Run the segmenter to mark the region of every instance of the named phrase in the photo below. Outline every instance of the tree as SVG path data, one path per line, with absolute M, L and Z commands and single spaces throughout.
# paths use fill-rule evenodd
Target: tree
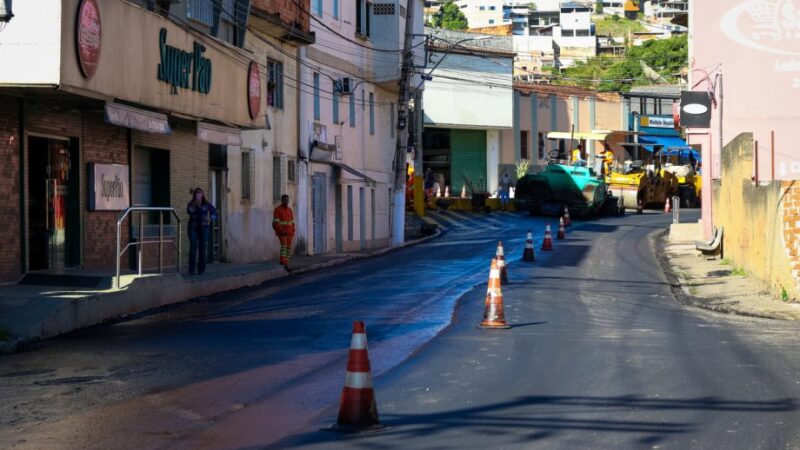
M 555 84 L 578 86 L 585 88 L 594 88 L 602 92 L 622 92 L 629 91 L 632 86 L 653 83 L 645 74 L 642 67 L 641 60 L 669 82 L 677 82 L 680 78 L 680 72 L 688 63 L 688 42 L 686 34 L 667 39 L 647 41 L 640 46 L 635 46 L 628 49 L 624 60 L 620 61 L 608 56 L 600 56 L 589 59 L 585 62 L 579 62 L 574 66 L 563 71 L 563 78 L 553 80 Z
M 595 12 L 597 14 L 602 14 L 604 13 L 604 9 L 603 2 L 602 0 L 598 0 L 596 1 Z
M 447 0 L 433 16 L 432 21 L 433 26 L 437 28 L 442 28 L 450 30 L 463 30 L 468 28 L 468 22 L 466 17 L 460 9 L 454 2 L 454 0 Z

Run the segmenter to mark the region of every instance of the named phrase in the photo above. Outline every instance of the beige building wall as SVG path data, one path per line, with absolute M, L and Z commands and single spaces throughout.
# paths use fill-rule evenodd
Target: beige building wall
M 280 246 L 272 228 L 273 210 L 279 203 L 280 194 L 290 195 L 290 207 L 296 210 L 297 188 L 296 170 L 298 141 L 297 118 L 298 111 L 297 94 L 293 80 L 296 76 L 298 62 L 288 55 L 295 55 L 298 47 L 282 43 L 276 39 L 265 40 L 248 32 L 245 47 L 256 56 L 262 72 L 262 87 L 267 83 L 267 60 L 283 63 L 284 84 L 283 89 L 283 108 L 268 106 L 266 102 L 266 88 L 262 97 L 261 115 L 264 125 L 269 119 L 270 129 L 263 128 L 243 132 L 243 147 L 228 147 L 228 172 L 227 199 L 228 213 L 226 231 L 228 260 L 237 263 L 247 263 L 278 259 Z M 248 153 L 252 166 L 249 176 L 253 178 L 250 199 L 243 197 L 243 181 L 248 175 L 243 173 L 243 153 Z M 289 179 L 290 166 L 293 166 L 294 179 Z M 280 171 L 275 171 L 274 162 L 279 162 Z M 278 182 L 273 176 L 279 173 Z
M 99 5 L 101 14 L 103 35 L 101 53 L 96 73 L 90 78 L 83 77 L 76 58 L 74 45 L 61 45 L 61 60 L 60 89 L 82 95 L 108 100 L 116 98 L 172 112 L 211 119 L 243 126 L 257 127 L 261 118 L 251 119 L 248 108 L 246 85 L 249 65 L 254 55 L 199 32 L 184 28 L 158 14 L 124 1 L 100 1 Z M 193 51 L 193 45 L 196 41 L 207 48 L 203 56 L 212 62 L 211 92 L 204 94 L 181 88 L 172 93 L 171 85 L 157 79 L 157 70 L 160 60 L 159 33 L 162 28 L 167 30 L 167 45 L 189 52 Z M 73 13 L 77 8 L 80 0 L 63 0 L 62 6 L 65 13 L 61 15 L 62 36 L 74 36 L 76 19 Z

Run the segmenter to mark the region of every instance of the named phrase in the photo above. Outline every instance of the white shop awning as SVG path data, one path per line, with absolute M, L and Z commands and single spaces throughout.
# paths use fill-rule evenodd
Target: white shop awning
M 105 104 L 105 118 L 107 122 L 120 126 L 147 132 L 161 134 L 169 134 L 171 131 L 166 114 L 158 113 L 116 103 L 109 102 Z
M 242 146 L 242 141 L 241 131 L 239 128 L 229 127 L 202 122 L 198 122 L 197 127 L 197 135 L 200 140 L 214 144 L 230 146 Z

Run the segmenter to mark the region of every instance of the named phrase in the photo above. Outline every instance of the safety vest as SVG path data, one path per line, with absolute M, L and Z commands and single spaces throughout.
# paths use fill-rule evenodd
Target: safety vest
M 289 236 L 295 234 L 295 226 L 292 209 L 289 206 L 280 205 L 274 210 L 273 227 L 278 236 Z

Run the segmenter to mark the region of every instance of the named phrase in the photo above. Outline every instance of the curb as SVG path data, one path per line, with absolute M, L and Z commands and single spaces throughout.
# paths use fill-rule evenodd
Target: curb
M 290 273 L 283 271 L 271 270 L 274 274 L 265 273 L 265 278 L 256 284 L 246 284 L 230 289 L 226 289 L 198 296 L 166 303 L 157 306 L 118 315 L 116 314 L 87 325 L 67 326 L 61 331 L 51 335 L 45 335 L 25 339 L 17 337 L 9 341 L 0 342 L 0 355 L 14 353 L 27 344 L 45 340 L 80 330 L 97 326 L 108 325 L 133 320 L 160 312 L 166 309 L 189 303 L 198 298 L 204 298 L 223 293 L 260 285 L 266 282 L 287 277 L 296 274 L 306 273 L 334 266 L 348 262 L 382 255 L 391 251 L 420 244 L 436 238 L 444 233 L 438 228 L 435 234 L 404 243 L 396 247 L 390 247 L 359 255 L 347 256 L 322 263 L 314 264 L 304 268 L 295 270 Z M 47 318 L 41 324 L 42 328 L 48 328 L 47 324 L 53 321 L 52 318 Z
M 669 231 L 665 230 L 661 232 L 653 234 L 651 239 L 651 244 L 655 252 L 656 258 L 660 264 L 670 286 L 673 294 L 680 303 L 684 305 L 698 308 L 717 313 L 741 316 L 744 317 L 784 321 L 789 322 L 796 322 L 796 321 L 772 314 L 744 311 L 728 306 L 711 304 L 706 300 L 701 299 L 691 294 L 689 287 L 690 282 L 684 277 L 676 272 L 672 266 L 666 252 L 665 241 Z

